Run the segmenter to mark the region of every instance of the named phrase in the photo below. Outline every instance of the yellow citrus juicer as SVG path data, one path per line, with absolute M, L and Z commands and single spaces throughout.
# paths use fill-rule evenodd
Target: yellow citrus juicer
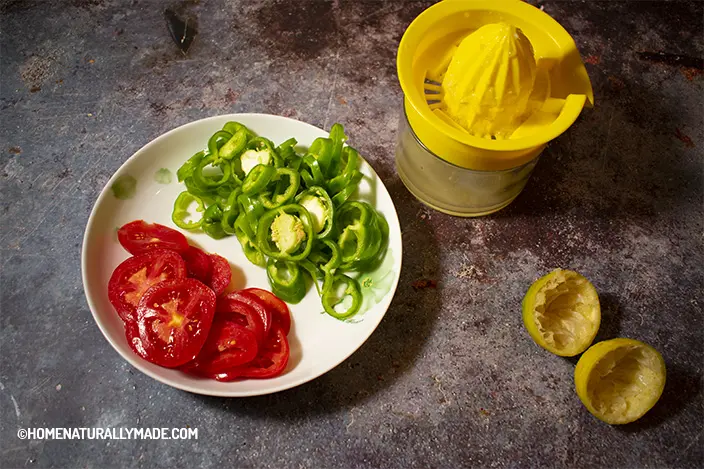
M 405 115 L 412 132 L 422 145 L 434 155 L 457 167 L 477 171 L 503 171 L 518 167 L 536 159 L 546 145 L 572 125 L 585 105 L 591 107 L 594 101 L 591 83 L 574 41 L 563 27 L 543 11 L 519 0 L 444 0 L 425 10 L 409 25 L 400 42 L 397 58 L 398 77 L 404 94 Z M 511 119 L 511 112 L 520 108 L 524 119 Z M 456 118 L 457 112 L 470 112 L 461 122 Z

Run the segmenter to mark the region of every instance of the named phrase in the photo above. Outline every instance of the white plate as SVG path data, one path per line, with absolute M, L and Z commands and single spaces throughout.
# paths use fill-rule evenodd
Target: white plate
M 312 287 L 300 304 L 290 306 L 293 322 L 289 338 L 291 349 L 290 361 L 284 373 L 276 378 L 225 383 L 193 377 L 176 370 L 159 367 L 142 359 L 132 352 L 125 337 L 122 322 L 109 302 L 107 291 L 108 280 L 116 266 L 129 256 L 117 241 L 116 228 L 137 218 L 178 229 L 171 220 L 174 199 L 186 188 L 176 180 L 176 170 L 191 156 L 205 147 L 210 136 L 228 121 L 238 121 L 277 144 L 294 136 L 302 146 L 309 146 L 316 137 L 327 137 L 328 133 L 311 125 L 284 117 L 261 114 L 233 114 L 204 119 L 177 128 L 153 140 L 130 157 L 113 176 L 100 194 L 89 218 L 85 233 L 82 254 L 82 271 L 85 294 L 95 320 L 105 337 L 124 359 L 148 376 L 171 386 L 194 393 L 219 396 L 250 396 L 267 394 L 291 388 L 312 380 L 337 366 L 361 346 L 379 324 L 389 306 L 398 283 L 402 256 L 402 242 L 398 218 L 392 201 L 386 189 L 372 168 L 364 161 L 359 168 L 365 176 L 360 185 L 359 194 L 352 197 L 367 201 L 385 216 L 390 228 L 389 249 L 386 260 L 378 270 L 359 279 L 363 285 L 365 304 L 362 311 L 348 321 L 340 321 L 323 313 L 318 293 Z M 205 234 L 185 232 L 190 242 L 228 259 L 233 269 L 233 281 L 229 289 L 256 287 L 269 289 L 265 271 L 247 261 L 235 237 L 213 240 Z M 121 200 L 115 197 L 112 186 L 118 177 L 133 176 L 136 181 L 136 191 L 131 198 Z M 170 171 L 171 183 L 165 183 L 163 167 Z M 354 138 L 349 143 L 354 147 Z

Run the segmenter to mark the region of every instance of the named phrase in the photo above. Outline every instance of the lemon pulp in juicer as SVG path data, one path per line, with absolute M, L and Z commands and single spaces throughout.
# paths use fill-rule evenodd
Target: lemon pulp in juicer
M 506 23 L 492 23 L 481 27 L 464 38 L 455 50 L 442 80 L 443 97 L 440 107 L 456 124 L 477 137 L 504 139 L 510 138 L 513 133 L 528 116 L 537 103 L 531 101 L 536 74 L 536 64 L 533 48 L 530 42 L 520 29 Z

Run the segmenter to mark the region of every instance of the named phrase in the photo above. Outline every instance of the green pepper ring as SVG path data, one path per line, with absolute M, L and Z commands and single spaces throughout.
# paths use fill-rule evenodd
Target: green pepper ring
M 361 307 L 362 301 L 362 294 L 357 280 L 343 274 L 326 274 L 323 286 L 321 298 L 323 307 L 326 313 L 338 319 L 343 319 L 353 315 L 358 312 Z M 352 298 L 352 305 L 345 311 L 341 313 L 337 312 L 334 308 L 337 303 L 330 304 L 337 296 L 333 289 L 337 281 L 343 281 L 347 286 L 344 292 L 345 296 L 349 294 Z
M 332 197 L 333 202 L 338 205 L 344 204 L 349 198 L 358 188 L 358 184 L 362 177 L 363 176 L 361 172 L 358 171 L 353 173 L 347 185 L 340 191 Z
M 240 243 L 240 244 L 247 259 L 254 264 L 262 267 L 266 267 L 266 260 L 264 256 L 258 248 L 249 233 L 250 229 L 248 222 L 244 213 L 240 213 L 233 226 L 235 231 L 235 235 Z
M 289 184 L 284 192 L 273 197 L 273 199 L 269 193 L 262 193 L 259 198 L 263 206 L 269 210 L 277 208 L 285 204 L 294 198 L 300 186 L 300 174 L 293 170 L 286 168 L 276 168 L 275 173 L 268 182 L 275 182 L 280 180 L 282 176 L 287 176 L 289 179 Z
M 208 142 L 208 151 L 210 155 L 219 160 L 219 149 L 223 146 L 232 138 L 232 134 L 223 130 L 221 130 L 214 133 L 210 138 Z
M 200 162 L 205 156 L 205 151 L 199 151 L 186 161 L 177 171 L 177 177 L 179 182 L 183 182 L 186 178 L 191 177 L 195 169 Z
M 230 160 L 234 157 L 239 155 L 245 147 L 247 142 L 247 133 L 245 129 L 240 129 L 235 133 L 234 133 L 230 139 L 218 149 L 218 157 L 225 160 Z
M 309 153 L 304 157 L 303 162 L 310 169 L 309 173 L 312 177 L 312 180 L 315 185 L 322 185 L 324 182 L 324 176 L 319 163 L 317 159 L 313 155 Z
M 357 263 L 361 262 L 373 257 L 378 251 L 381 245 L 382 238 L 382 234 L 378 226 L 378 219 L 373 207 L 364 202 L 356 201 L 353 201 L 344 203 L 338 210 L 337 221 L 345 220 L 345 215 L 355 209 L 359 211 L 359 218 L 355 217 L 350 224 L 346 220 L 344 225 L 339 225 L 338 229 L 341 234 L 337 241 L 341 252 L 342 262 L 342 268 L 348 268 L 352 267 Z M 356 241 L 354 253 L 346 255 L 344 247 L 350 236 L 354 236 Z
M 313 231 L 311 216 L 305 207 L 298 204 L 289 204 L 271 210 L 263 214 L 260 219 L 256 234 L 257 240 L 257 246 L 262 253 L 269 257 L 296 262 L 305 259 L 310 254 L 315 237 Z M 305 245 L 302 251 L 297 254 L 291 254 L 277 250 L 272 248 L 269 240 L 271 224 L 277 216 L 282 213 L 287 213 L 292 210 L 302 221 L 306 236 Z
M 270 258 L 267 263 L 266 271 L 268 279 L 272 288 L 272 292 L 281 299 L 289 303 L 298 303 L 302 300 L 306 293 L 306 285 L 301 271 L 297 263 L 278 259 Z M 281 262 L 288 275 L 281 275 L 279 271 Z
M 203 174 L 203 170 L 206 166 L 215 162 L 216 158 L 211 154 L 200 161 L 194 170 L 193 174 L 194 182 L 204 187 L 211 188 L 215 188 L 226 183 L 230 178 L 232 170 L 230 164 L 220 164 L 219 166 L 223 172 L 222 177 L 218 180 L 210 180 Z
M 320 270 L 325 273 L 334 273 L 337 268 L 341 265 L 342 259 L 339 247 L 334 241 L 328 240 L 319 240 L 324 244 L 331 250 L 331 254 L 330 259 L 321 265 L 315 262 L 315 261 L 320 259 L 323 253 L 312 252 L 308 258 L 314 261 L 314 265 Z M 314 260 L 314 254 L 317 254 Z M 324 260 L 326 258 L 322 258 Z
M 205 212 L 205 205 L 201 199 L 187 191 L 182 191 L 174 202 L 174 208 L 172 214 L 172 221 L 180 228 L 187 230 L 194 230 L 199 228 L 203 221 L 203 215 L 199 220 L 189 223 L 184 221 L 186 216 L 190 215 L 187 209 L 190 204 L 195 201 L 198 206 L 196 211 L 201 212 Z
M 249 195 L 257 194 L 263 190 L 275 174 L 277 169 L 270 165 L 258 164 L 252 168 L 245 178 L 242 185 L 242 193 Z
M 229 196 L 226 203 L 227 208 L 223 209 L 223 214 L 221 224 L 224 232 L 229 235 L 235 235 L 236 233 L 234 223 L 239 215 L 239 206 L 237 199 L 241 191 L 241 190 L 238 186 Z
M 240 194 L 237 199 L 241 208 L 240 212 L 244 215 L 248 224 L 247 228 L 248 230 L 248 234 L 251 238 L 253 243 L 255 243 L 255 237 L 258 227 L 259 222 L 262 216 L 266 211 L 258 197 L 251 197 L 245 194 Z

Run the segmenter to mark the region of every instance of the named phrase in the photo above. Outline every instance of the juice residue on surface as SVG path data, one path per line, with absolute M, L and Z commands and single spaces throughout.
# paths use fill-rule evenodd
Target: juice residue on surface
M 525 121 L 534 107 L 530 102 L 536 75 L 536 64 L 533 48 L 530 42 L 520 29 L 505 23 L 496 23 L 483 26 L 467 36 L 461 41 L 453 55 L 442 81 L 443 98 L 441 107 L 457 124 L 475 136 L 487 138 L 506 139 Z

